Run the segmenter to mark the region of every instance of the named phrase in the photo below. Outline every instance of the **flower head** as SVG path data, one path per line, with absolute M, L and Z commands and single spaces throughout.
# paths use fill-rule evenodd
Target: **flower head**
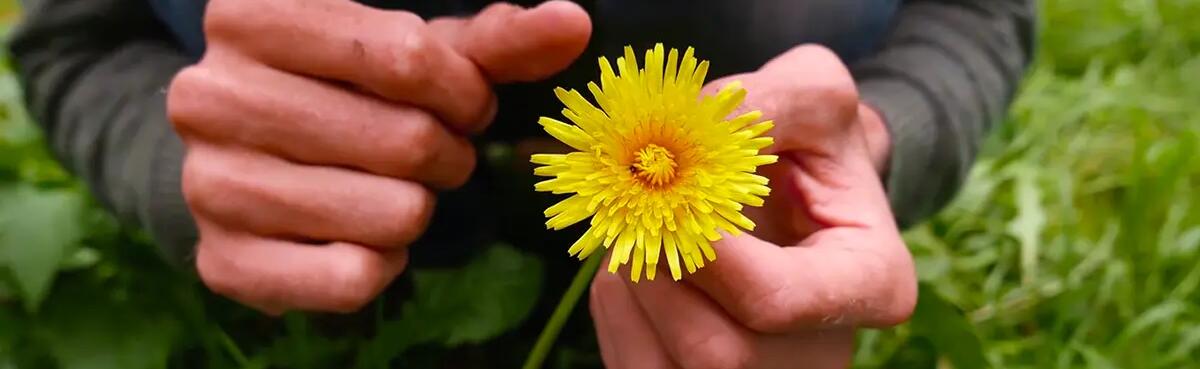
M 555 89 L 556 96 L 567 106 L 562 113 L 573 125 L 543 116 L 539 122 L 549 134 L 578 151 L 565 154 L 533 154 L 531 161 L 539 165 L 534 174 L 553 178 L 537 183 L 535 190 L 572 195 L 545 210 L 548 228 L 559 230 L 591 217 L 589 229 L 568 249 L 570 254 L 584 260 L 601 245 L 613 251 L 608 268 L 614 274 L 622 264 L 632 263 L 631 280 L 638 281 L 644 268 L 647 279 L 654 279 L 660 256 L 664 254 L 674 280 L 682 279 L 681 264 L 691 273 L 717 258 L 710 243 L 723 237 L 719 231 L 737 235 L 741 229 L 752 230 L 756 225 L 741 213 L 744 205 L 761 206 L 769 191 L 767 178 L 754 174 L 758 166 L 775 162 L 777 157 L 758 153 L 773 142 L 771 137 L 761 135 L 773 127 L 772 121 L 760 121 L 762 114 L 756 111 L 729 118 L 747 94 L 735 81 L 711 96 L 700 96 L 709 62 L 696 60 L 690 47 L 680 56 L 675 48 L 666 53 L 661 43 L 646 52 L 644 68 L 639 68 L 633 50 L 626 46 L 624 56 L 616 59 L 617 74 L 606 58 L 600 58 L 600 85 L 589 83 L 588 88 L 595 100 L 595 106 L 574 90 Z

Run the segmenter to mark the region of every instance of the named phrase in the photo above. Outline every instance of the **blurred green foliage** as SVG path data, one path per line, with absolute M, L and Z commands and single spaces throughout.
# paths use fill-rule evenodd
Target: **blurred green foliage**
M 911 322 L 893 329 L 862 331 L 855 360 L 858 368 L 1180 368 L 1200 366 L 1200 232 L 1200 98 L 1200 0 L 1046 0 L 1040 6 L 1039 54 L 1006 122 L 995 133 L 956 201 L 938 216 L 906 233 L 922 283 L 920 304 Z M 121 368 L 200 367 L 223 368 L 425 367 L 448 350 L 499 341 L 530 317 L 543 285 L 543 268 L 537 258 L 499 244 L 463 267 L 412 271 L 403 301 L 377 301 L 365 317 L 347 318 L 295 314 L 272 320 L 208 294 L 192 277 L 165 265 L 142 236 L 120 227 L 53 160 L 22 110 L 14 76 L 0 72 L 0 368 Z M 595 360 L 594 345 L 564 346 L 550 362 L 560 367 Z M 0 17 L 7 25 L 18 12 L 11 1 L 0 1 Z M 527 346 L 511 345 L 508 354 L 519 359 Z
M 927 294 L 934 292 L 961 309 L 982 339 L 984 355 L 993 366 L 1007 368 L 1180 368 L 1200 366 L 1200 194 L 1200 84 L 1200 2 L 1189 0 L 1052 0 L 1042 2 L 1038 57 L 1012 109 L 1009 123 L 996 132 L 983 158 L 976 165 L 967 186 L 952 205 L 933 220 L 905 234 Z M 917 315 L 910 325 L 893 330 L 864 332 L 858 353 L 860 367 L 877 367 L 892 357 L 923 357 L 915 353 L 935 347 L 951 358 L 954 350 L 971 350 L 969 346 L 942 348 L 926 326 L 940 327 L 939 317 Z

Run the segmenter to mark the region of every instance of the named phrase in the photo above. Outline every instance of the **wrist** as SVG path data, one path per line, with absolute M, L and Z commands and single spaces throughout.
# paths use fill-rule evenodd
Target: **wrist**
M 859 121 L 864 130 L 868 153 L 877 173 L 879 174 L 881 178 L 885 177 L 889 167 L 891 152 L 891 137 L 883 117 L 875 108 L 869 105 L 864 102 L 860 102 L 858 110 Z

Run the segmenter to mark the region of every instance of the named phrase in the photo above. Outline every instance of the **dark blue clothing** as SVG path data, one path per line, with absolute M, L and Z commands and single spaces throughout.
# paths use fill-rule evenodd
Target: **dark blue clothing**
M 591 13 L 594 29 L 588 52 L 573 66 L 548 82 L 499 87 L 500 113 L 484 140 L 512 141 L 540 134 L 536 121 L 539 115 L 551 114 L 562 108 L 550 92 L 555 85 L 579 89 L 596 74 L 595 55 L 619 55 L 626 44 L 641 50 L 661 41 L 670 47 L 695 46 L 699 57 L 712 61 L 711 78 L 755 69 L 769 59 L 798 44 L 812 42 L 825 44 L 850 61 L 870 54 L 883 37 L 897 5 L 895 0 L 718 1 L 670 0 L 600 0 L 580 3 Z M 440 195 L 433 222 L 418 244 L 433 244 L 413 248 L 413 263 L 418 264 L 459 259 L 483 242 L 496 238 L 541 243 L 545 240 L 521 240 L 530 235 L 527 224 L 514 224 L 511 220 L 522 216 L 494 218 L 480 213 L 478 209 L 514 208 L 521 205 L 506 206 L 494 193 L 495 183 L 486 169 L 477 172 L 465 188 Z M 193 60 L 201 57 L 204 47 L 202 28 L 203 0 L 151 0 L 158 15 Z M 361 1 L 376 8 L 388 4 L 430 18 L 447 15 L 469 15 L 486 6 L 490 1 L 453 0 L 431 1 L 376 1 Z M 528 214 L 527 219 L 541 220 L 537 214 Z M 526 1 L 521 5 L 534 6 L 537 1 Z
M 609 54 L 628 43 L 641 48 L 659 41 L 673 46 L 684 45 L 695 46 L 701 54 L 714 59 L 714 65 L 742 70 L 753 68 L 766 60 L 799 43 L 821 43 L 836 51 L 844 60 L 853 61 L 869 54 L 882 40 L 898 5 L 898 0 L 700 1 L 688 0 L 598 0 L 586 5 L 591 11 L 597 34 L 601 37 L 592 44 Z M 202 17 L 205 0 L 150 0 L 160 18 L 171 30 L 190 55 L 197 57 L 203 52 Z M 452 0 L 436 1 L 393 1 L 365 0 L 360 2 L 372 6 L 410 10 L 427 18 L 444 15 L 463 15 L 475 13 L 489 1 Z
M 836 51 L 851 69 L 862 100 L 882 113 L 891 135 L 892 149 L 886 181 L 889 200 L 900 226 L 911 225 L 937 211 L 951 199 L 966 176 L 985 134 L 1001 119 L 1032 56 L 1036 0 L 576 0 L 592 14 L 593 34 L 589 48 L 574 66 L 545 82 L 497 86 L 501 110 L 478 146 L 542 135 L 535 119 L 561 111 L 551 87 L 580 88 L 597 76 L 596 56 L 617 56 L 623 44 L 642 49 L 660 41 L 672 47 L 695 46 L 699 57 L 712 61 L 710 78 L 752 70 L 779 53 L 801 43 L 820 43 Z M 10 51 L 30 111 L 65 167 L 88 184 L 98 200 L 125 222 L 145 229 L 171 259 L 188 263 L 197 239 L 196 228 L 180 188 L 184 146 L 167 119 L 164 91 L 179 70 L 196 61 L 204 51 L 202 28 L 204 0 L 22 0 L 23 18 L 11 34 Z M 414 247 L 413 263 L 424 261 L 423 251 L 449 255 L 487 239 L 507 240 L 517 245 L 550 250 L 556 260 L 563 260 L 561 246 L 574 240 L 537 239 L 543 227 L 523 227 L 518 221 L 540 223 L 543 214 L 523 196 L 534 196 L 531 185 L 490 181 L 488 176 L 529 177 L 530 172 L 495 173 L 483 164 L 467 188 L 438 196 L 439 206 L 425 240 L 435 245 Z M 492 2 L 483 0 L 369 0 L 366 5 L 407 6 L 424 17 L 472 14 Z M 496 237 L 455 225 L 478 225 L 485 229 L 490 222 Z M 519 5 L 534 6 L 539 0 L 519 0 Z M 568 232 L 549 232 L 556 238 Z

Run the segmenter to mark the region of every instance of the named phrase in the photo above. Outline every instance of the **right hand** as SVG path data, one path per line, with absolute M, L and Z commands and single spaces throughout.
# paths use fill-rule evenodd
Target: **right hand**
M 187 146 L 182 187 L 200 232 L 195 261 L 201 280 L 214 291 L 272 315 L 289 310 L 351 312 L 364 306 L 405 268 L 408 245 L 423 233 L 434 206 L 434 190 L 456 188 L 468 180 L 475 164 L 475 151 L 465 136 L 483 130 L 494 116 L 496 103 L 491 84 L 544 79 L 569 65 L 585 48 L 592 28 L 586 12 L 570 2 L 552 1 L 528 10 L 505 4 L 491 6 L 471 18 L 425 21 L 412 13 L 373 9 L 344 0 L 213 0 L 208 3 L 204 27 L 209 46 L 201 62 L 178 73 L 167 94 L 170 119 Z

